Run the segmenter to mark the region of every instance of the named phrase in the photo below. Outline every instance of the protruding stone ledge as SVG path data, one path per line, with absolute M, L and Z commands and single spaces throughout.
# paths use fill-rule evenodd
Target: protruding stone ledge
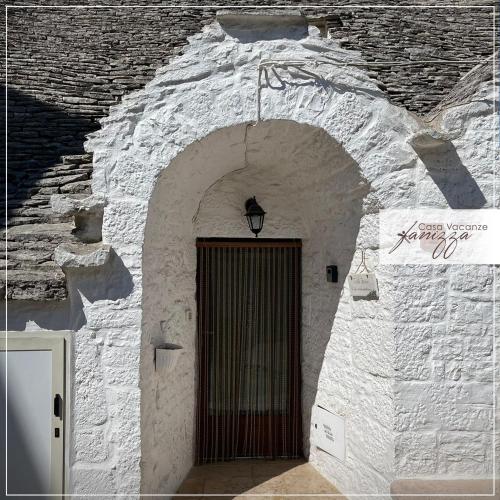
M 54 260 L 63 270 L 68 269 L 94 268 L 103 266 L 109 262 L 111 250 L 111 246 L 107 244 L 97 243 L 71 243 L 61 245 L 56 248 L 54 254 Z
M 428 128 L 417 132 L 408 138 L 408 142 L 417 153 L 427 153 L 448 147 L 451 143 L 452 137 L 447 134 L 431 128 Z
M 298 10 L 290 9 L 264 9 L 260 11 L 253 10 L 245 11 L 226 10 L 217 11 L 216 17 L 217 21 L 225 32 L 243 42 L 264 39 L 290 38 L 299 39 L 308 36 L 308 25 L 306 17 Z
M 75 221 L 75 226 L 74 235 L 82 241 L 92 243 L 101 241 L 102 237 L 102 224 L 104 208 L 107 203 L 103 195 L 91 194 L 93 195 L 53 195 L 51 198 L 51 205 L 53 213 L 63 216 L 73 216 Z
M 97 194 L 85 195 L 66 195 L 56 194 L 51 196 L 51 206 L 54 213 L 65 216 L 72 216 L 79 215 L 83 213 L 90 214 L 102 214 L 106 203 L 105 197 Z

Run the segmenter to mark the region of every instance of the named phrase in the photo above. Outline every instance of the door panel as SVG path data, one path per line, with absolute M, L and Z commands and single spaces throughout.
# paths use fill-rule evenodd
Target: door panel
M 4 492 L 6 485 L 8 494 L 28 495 L 43 494 L 55 495 L 63 493 L 64 408 L 64 338 L 30 338 L 29 336 L 9 335 L 8 339 L 0 338 L 0 387 L 2 391 L 0 407 L 0 427 L 8 430 L 2 432 L 0 449 L 7 449 L 7 486 L 3 473 L 1 487 Z M 0 467 L 5 471 L 5 454 L 1 453 Z
M 302 439 L 300 395 L 300 267 L 301 250 L 299 241 L 263 240 L 198 241 L 198 358 L 199 364 L 197 426 L 197 459 L 198 463 L 242 457 L 295 457 L 301 455 Z

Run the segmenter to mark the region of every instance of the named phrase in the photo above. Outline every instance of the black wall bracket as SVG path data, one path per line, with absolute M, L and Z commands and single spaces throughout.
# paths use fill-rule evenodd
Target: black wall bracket
M 327 282 L 331 282 L 336 283 L 338 282 L 338 269 L 336 265 L 330 265 L 326 267 Z

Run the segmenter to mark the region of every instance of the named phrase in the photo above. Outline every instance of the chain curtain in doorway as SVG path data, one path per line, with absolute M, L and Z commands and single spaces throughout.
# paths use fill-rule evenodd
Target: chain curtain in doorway
M 198 302 L 198 361 L 197 462 L 202 463 L 246 457 L 296 457 L 301 455 L 302 445 L 300 380 L 301 241 L 198 240 L 197 298 Z

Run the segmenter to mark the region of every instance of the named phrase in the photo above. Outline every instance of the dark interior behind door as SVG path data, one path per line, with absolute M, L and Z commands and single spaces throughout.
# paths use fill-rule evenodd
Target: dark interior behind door
M 198 302 L 198 360 L 197 463 L 246 457 L 298 457 L 302 452 L 300 377 L 301 241 L 263 240 L 198 240 L 197 298 Z

